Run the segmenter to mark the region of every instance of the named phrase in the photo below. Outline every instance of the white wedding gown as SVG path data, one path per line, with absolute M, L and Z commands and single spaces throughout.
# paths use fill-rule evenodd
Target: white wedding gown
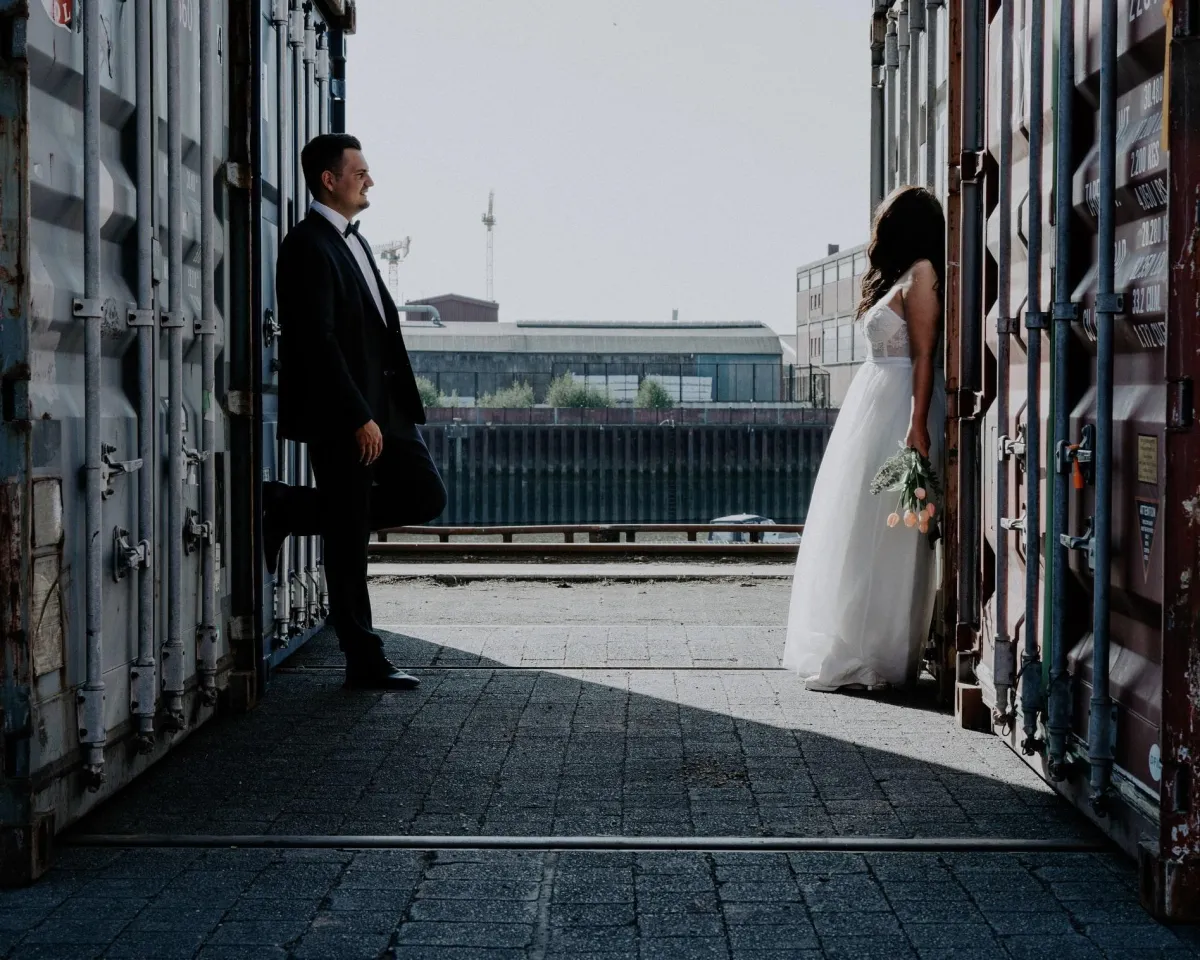
M 889 529 L 885 520 L 897 507 L 897 493 L 871 494 L 870 483 L 884 461 L 897 452 L 908 431 L 912 402 L 912 372 L 907 325 L 884 297 L 862 320 L 870 356 L 856 373 L 824 453 L 810 503 L 795 569 L 783 666 L 797 672 L 810 689 L 827 690 L 850 686 L 906 685 L 915 681 L 932 617 L 936 591 L 935 553 L 928 537 L 902 525 Z M 938 364 L 928 422 L 931 445 L 930 458 L 940 478 L 945 409 L 944 377 Z

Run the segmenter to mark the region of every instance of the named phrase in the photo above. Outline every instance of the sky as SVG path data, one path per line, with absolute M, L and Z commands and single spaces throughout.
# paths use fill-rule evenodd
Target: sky
M 502 320 L 669 322 L 676 308 L 681 322 L 759 321 L 795 334 L 795 268 L 826 253 L 827 243 L 849 246 L 865 241 L 869 214 L 869 14 L 863 4 L 829 0 L 358 0 L 358 33 L 348 39 L 347 126 L 362 142 L 376 185 L 362 225 L 372 245 L 412 236 L 409 256 L 400 266 L 399 292 L 405 300 L 448 293 L 486 295 L 486 229 L 480 220 L 495 190 L 494 291 Z

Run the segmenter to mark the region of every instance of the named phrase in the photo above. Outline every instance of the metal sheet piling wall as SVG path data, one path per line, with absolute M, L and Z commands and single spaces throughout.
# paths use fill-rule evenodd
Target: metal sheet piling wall
M 723 515 L 754 512 L 788 524 L 803 522 L 830 427 L 823 424 L 788 425 L 499 425 L 435 424 L 423 429 L 427 443 L 448 488 L 448 507 L 437 523 L 446 526 L 637 522 L 706 522 Z

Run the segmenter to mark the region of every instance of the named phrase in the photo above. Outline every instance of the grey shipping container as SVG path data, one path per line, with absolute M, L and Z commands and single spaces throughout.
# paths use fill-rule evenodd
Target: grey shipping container
M 282 234 L 305 206 L 297 147 L 317 131 L 342 127 L 345 34 L 354 30 L 354 6 L 346 0 L 0 0 L 0 737 L 0 883 L 24 883 L 45 869 L 52 836 L 156 761 L 223 705 L 250 707 L 263 692 L 271 667 L 314 631 L 322 616 L 322 578 L 313 542 L 291 543 L 278 579 L 267 580 L 258 548 L 256 503 L 262 477 L 308 478 L 305 451 L 275 441 L 274 260 Z

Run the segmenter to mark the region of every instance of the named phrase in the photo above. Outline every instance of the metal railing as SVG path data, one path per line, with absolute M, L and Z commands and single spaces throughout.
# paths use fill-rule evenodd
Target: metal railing
M 541 559 L 604 558 L 626 559 L 646 557 L 667 558 L 776 559 L 785 562 L 795 558 L 799 541 L 763 542 L 765 534 L 802 534 L 802 524 L 729 524 L 557 524 L 512 526 L 404 527 L 381 531 L 369 546 L 369 555 L 378 560 L 397 562 L 404 560 L 428 560 L 443 561 L 473 559 L 528 561 Z M 683 540 L 638 541 L 637 534 L 674 533 L 687 537 Z M 515 541 L 514 536 L 561 534 L 562 542 Z M 698 537 L 716 533 L 739 534 L 747 538 L 739 541 L 702 541 Z M 475 538 L 483 536 L 500 537 L 500 541 L 459 540 L 455 543 L 451 538 Z M 390 541 L 392 535 L 429 537 L 422 540 Z M 575 536 L 587 536 L 586 541 L 577 541 Z
M 483 371 L 423 366 L 418 355 L 413 356 L 416 376 L 428 382 L 440 399 L 426 406 L 466 407 L 512 405 L 513 400 L 498 397 L 521 385 L 530 388 L 533 404 L 547 404 L 552 382 L 567 374 L 578 383 L 606 396 L 614 405 L 635 405 L 644 382 L 654 381 L 674 404 L 733 403 L 796 403 L 826 408 L 829 398 L 829 372 L 811 366 L 785 366 L 775 363 L 604 363 L 552 364 L 550 369 Z

